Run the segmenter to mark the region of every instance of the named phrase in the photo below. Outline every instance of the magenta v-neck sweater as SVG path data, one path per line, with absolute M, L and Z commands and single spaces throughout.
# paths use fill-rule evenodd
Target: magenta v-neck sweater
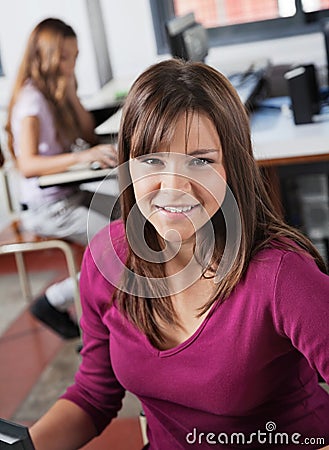
M 124 261 L 126 249 L 123 223 L 118 221 L 101 231 L 94 239 L 85 254 L 80 281 L 81 287 L 83 343 L 82 362 L 73 384 L 63 396 L 83 408 L 92 418 L 99 432 L 117 415 L 126 389 L 131 391 L 141 400 L 148 424 L 148 435 L 151 450 L 166 450 L 222 448 L 274 448 L 297 449 L 296 439 L 303 448 L 318 448 L 324 445 L 306 445 L 305 438 L 323 437 L 329 445 L 329 395 L 318 385 L 316 370 L 329 382 L 329 277 L 320 272 L 311 258 L 292 251 L 269 249 L 261 251 L 253 259 L 244 278 L 225 302 L 219 306 L 215 304 L 200 327 L 187 341 L 172 349 L 160 351 L 152 346 L 146 337 L 124 318 L 115 306 L 109 306 L 115 280 L 120 276 L 121 268 L 115 253 Z M 289 442 L 279 441 L 286 438 L 275 433 L 289 434 Z M 115 252 L 109 243 L 109 229 Z M 252 444 L 241 446 L 243 438 Z M 270 439 L 281 444 L 271 446 Z M 302 436 L 294 435 L 294 443 L 290 440 L 294 432 Z

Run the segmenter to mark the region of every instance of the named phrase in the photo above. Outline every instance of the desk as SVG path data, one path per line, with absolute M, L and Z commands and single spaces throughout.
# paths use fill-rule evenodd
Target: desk
M 316 122 L 304 125 L 294 125 L 293 116 L 291 111 L 287 109 L 282 110 L 264 107 L 256 110 L 250 117 L 251 133 L 255 158 L 262 167 L 268 166 L 304 162 L 319 161 L 325 159 L 329 159 L 329 115 L 325 114 L 315 118 Z M 121 109 L 108 119 L 96 129 L 96 133 L 100 135 L 105 134 L 118 134 L 122 110 Z
M 113 79 L 104 85 L 99 91 L 92 95 L 81 98 L 81 102 L 86 109 L 91 112 L 94 118 L 96 125 L 97 126 L 104 122 L 107 118 L 117 111 L 123 104 L 124 98 L 128 91 L 133 81 L 132 79 Z M 106 139 L 107 143 L 108 139 Z
M 87 169 L 80 169 L 70 170 L 63 172 L 39 177 L 38 181 L 41 188 L 61 185 L 78 184 L 81 190 L 92 192 L 94 194 L 98 194 L 94 197 L 93 204 L 93 208 L 104 214 L 104 196 L 106 196 L 105 204 L 108 209 L 106 212 L 112 208 L 115 209 L 115 204 L 120 194 L 116 168 L 108 168 L 106 169 L 93 170 Z
M 316 117 L 314 123 L 303 125 L 294 125 L 292 113 L 288 108 L 282 110 L 264 107 L 257 110 L 250 116 L 251 134 L 255 158 L 262 169 L 268 181 L 268 189 L 277 210 L 282 212 L 280 188 L 280 182 L 277 170 L 279 166 L 294 164 L 329 161 L 329 115 L 324 114 Z M 40 181 L 43 185 L 60 184 L 57 177 L 71 178 L 71 182 L 97 180 L 104 178 L 108 173 L 101 171 L 89 171 L 88 176 L 83 178 L 78 173 L 49 175 L 45 177 L 40 177 Z M 98 135 L 118 133 L 122 110 L 120 110 L 95 129 Z
M 92 182 L 105 179 L 116 179 L 117 175 L 117 168 L 107 168 L 105 169 L 92 170 L 90 169 L 84 169 L 68 170 L 64 172 L 41 176 L 38 179 L 39 187 L 44 188 L 53 186 L 58 185 L 64 185 L 76 183 L 83 183 Z
M 261 166 L 295 164 L 303 162 L 315 162 L 329 159 L 329 116 L 325 114 L 315 117 L 315 122 L 310 124 L 300 125 L 295 125 L 293 119 L 291 110 L 275 110 L 267 108 L 259 108 L 250 118 L 253 147 L 255 157 Z
M 122 112 L 122 111 L 121 107 L 117 112 L 110 117 L 104 122 L 98 126 L 95 130 L 96 134 L 100 136 L 105 135 L 117 135 L 119 130 Z
M 250 118 L 251 134 L 254 153 L 255 158 L 260 166 L 267 181 L 267 188 L 276 209 L 283 215 L 283 210 L 281 198 L 281 187 L 278 172 L 278 167 L 284 165 L 318 162 L 329 160 L 329 114 L 324 114 L 316 117 L 314 123 L 303 125 L 295 125 L 292 113 L 286 104 L 282 109 L 277 109 L 266 107 L 261 107 L 254 111 Z M 112 116 L 96 129 L 96 133 L 100 135 L 105 134 L 118 134 L 122 110 L 120 109 L 117 113 Z
M 127 93 L 133 83 L 134 79 L 129 78 L 125 79 L 114 79 L 105 84 L 98 92 L 92 95 L 87 97 L 81 98 L 81 101 L 84 107 L 88 110 L 93 110 L 102 109 L 108 107 L 114 107 L 118 105 L 122 104 L 122 99 L 118 98 L 119 94 Z
M 281 110 L 266 107 L 262 107 L 256 110 L 250 119 L 252 140 L 254 155 L 267 181 L 267 189 L 274 205 L 276 209 L 282 216 L 286 216 L 282 200 L 282 181 L 280 177 L 280 166 L 298 165 L 302 163 L 307 164 L 329 160 L 329 116 L 326 114 L 321 115 L 314 118 L 315 122 L 310 124 L 300 125 L 295 125 L 292 112 L 286 105 Z

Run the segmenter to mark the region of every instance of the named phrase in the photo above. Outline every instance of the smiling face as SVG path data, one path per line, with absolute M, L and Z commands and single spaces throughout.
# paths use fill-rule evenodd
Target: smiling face
M 188 115 L 184 114 L 178 119 L 170 145 L 164 145 L 159 147 L 157 152 L 146 154 L 130 160 L 130 171 L 137 205 L 146 219 L 150 221 L 161 236 L 168 241 L 187 241 L 218 211 L 225 195 L 226 185 L 226 179 L 221 144 L 217 131 L 213 123 L 206 115 L 196 113 Z

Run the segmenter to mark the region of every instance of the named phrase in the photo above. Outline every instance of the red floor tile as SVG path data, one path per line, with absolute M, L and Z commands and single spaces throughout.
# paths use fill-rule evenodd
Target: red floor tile
M 49 249 L 45 250 L 36 252 L 28 252 L 24 253 L 24 257 L 26 262 L 27 269 L 31 271 L 42 271 L 58 269 L 62 271 L 66 269 L 65 257 L 61 251 L 56 249 Z M 0 274 L 4 274 L 9 273 L 16 272 L 15 256 L 11 254 L 5 255 L 0 255 Z M 76 257 L 76 261 L 78 266 L 80 265 L 82 257 L 84 251 L 81 246 L 74 246 L 74 250 Z
M 53 333 L 45 328 L 30 315 L 28 311 L 24 311 L 11 325 L 0 338 L 0 417 L 10 420 L 28 395 L 43 371 L 64 345 L 64 341 Z M 141 450 L 143 446 L 138 418 L 120 418 L 114 420 L 101 435 L 85 446 L 82 450 L 107 450 L 111 448 L 118 450 Z M 45 251 L 25 254 L 28 271 L 42 271 L 55 269 L 59 278 L 65 275 L 65 259 L 59 250 L 46 250 Z M 15 260 L 13 255 L 0 255 L 0 274 L 16 272 Z M 77 249 L 77 263 L 80 264 L 83 251 Z M 32 425 L 26 422 L 27 426 Z
M 7 419 L 11 418 L 29 393 L 35 383 L 44 369 L 53 359 L 57 353 L 64 345 L 64 341 L 39 323 L 26 310 L 7 330 L 0 338 L 0 359 L 1 363 L 0 378 L 0 417 Z

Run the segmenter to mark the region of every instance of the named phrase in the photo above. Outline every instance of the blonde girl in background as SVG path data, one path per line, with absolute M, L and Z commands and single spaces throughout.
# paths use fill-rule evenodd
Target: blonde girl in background
M 22 218 L 25 228 L 46 236 L 54 236 L 87 245 L 87 217 L 89 211 L 90 216 L 88 233 L 91 237 L 108 222 L 108 218 L 99 212 L 89 209 L 91 194 L 85 191 L 80 190 L 78 186 L 57 186 L 41 189 L 38 185 L 38 177 L 64 171 L 76 164 L 87 164 L 97 161 L 102 168 L 116 165 L 116 150 L 110 145 L 98 145 L 94 130 L 95 125 L 93 117 L 82 105 L 78 97 L 75 70 L 78 48 L 77 36 L 73 28 L 57 18 L 48 18 L 39 23 L 30 35 L 14 86 L 9 106 L 7 128 L 9 149 L 12 153 L 20 174 L 20 203 L 23 211 Z M 31 309 L 34 315 L 66 339 L 79 336 L 79 328 L 67 311 L 73 303 L 74 284 L 70 278 L 61 282 L 50 286 L 42 296 L 36 300 Z

